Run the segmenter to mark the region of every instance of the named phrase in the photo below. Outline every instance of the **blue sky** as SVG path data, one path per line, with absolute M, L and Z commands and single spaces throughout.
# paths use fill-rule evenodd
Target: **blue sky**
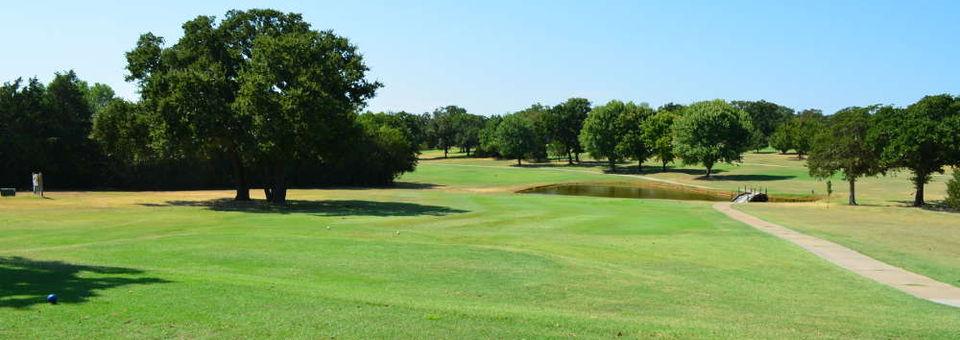
M 370 77 L 386 84 L 367 108 L 374 110 L 428 111 L 452 103 L 479 114 L 498 114 L 521 109 L 533 103 L 555 104 L 571 96 L 585 97 L 597 103 L 615 99 L 647 102 L 655 106 L 668 102 L 686 103 L 708 99 L 764 99 L 799 109 L 820 108 L 829 114 L 845 106 L 879 103 L 905 105 L 927 94 L 960 93 L 960 1 L 451 1 L 384 2 L 376 1 L 159 1 L 136 3 L 129 1 L 36 1 L 7 2 L 0 13 L 0 81 L 36 76 L 45 81 L 57 70 L 74 69 L 85 80 L 110 84 L 122 97 L 137 98 L 134 85 L 124 82 L 125 52 L 132 48 L 139 34 L 150 31 L 174 42 L 180 35 L 180 24 L 198 15 L 222 15 L 227 9 L 267 7 L 302 13 L 317 29 L 331 29 L 350 38 L 360 49 L 371 68 Z

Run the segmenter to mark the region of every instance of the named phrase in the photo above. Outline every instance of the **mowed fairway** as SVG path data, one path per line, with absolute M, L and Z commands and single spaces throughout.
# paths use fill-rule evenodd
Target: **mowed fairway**
M 47 201 L 24 196 L 0 200 L 0 338 L 197 337 L 405 338 L 676 337 L 960 338 L 960 310 L 917 299 L 844 271 L 785 242 L 728 219 L 710 207 L 710 203 L 513 194 L 517 187 L 558 182 L 610 180 L 602 173 L 450 165 L 447 161 L 426 161 L 395 189 L 292 190 L 290 208 L 282 209 L 217 200 L 233 196 L 227 191 L 114 193 L 52 193 Z M 47 293 L 59 293 L 62 304 L 50 306 L 42 301 Z

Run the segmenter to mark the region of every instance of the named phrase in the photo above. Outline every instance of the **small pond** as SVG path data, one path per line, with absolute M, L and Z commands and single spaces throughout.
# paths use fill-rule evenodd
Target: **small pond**
M 727 195 L 721 193 L 701 192 L 663 186 L 610 185 L 600 184 L 558 184 L 555 185 L 536 187 L 520 191 L 520 193 L 548 194 L 557 195 L 588 196 L 622 198 L 660 199 L 681 200 L 714 201 L 728 201 L 732 198 Z

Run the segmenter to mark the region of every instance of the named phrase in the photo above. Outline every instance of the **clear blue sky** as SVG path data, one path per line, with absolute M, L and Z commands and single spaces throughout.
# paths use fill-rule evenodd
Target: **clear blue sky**
M 57 70 L 74 69 L 85 80 L 110 84 L 125 98 L 137 98 L 134 85 L 124 82 L 125 52 L 132 48 L 139 34 L 150 31 L 174 42 L 180 35 L 180 24 L 198 15 L 222 15 L 227 9 L 267 7 L 302 13 L 316 28 L 331 29 L 350 38 L 364 54 L 371 69 L 370 76 L 385 84 L 368 109 L 421 112 L 452 103 L 479 114 L 497 114 L 521 109 L 537 102 L 551 105 L 573 96 L 583 96 L 597 103 L 613 99 L 647 102 L 655 106 L 669 101 L 684 103 L 707 99 L 765 99 L 796 108 L 819 108 L 829 113 L 846 106 L 877 103 L 905 105 L 927 94 L 960 93 L 960 1 L 583 1 L 329 1 L 55 1 L 4 2 L 0 17 L 0 80 L 36 76 L 45 81 Z

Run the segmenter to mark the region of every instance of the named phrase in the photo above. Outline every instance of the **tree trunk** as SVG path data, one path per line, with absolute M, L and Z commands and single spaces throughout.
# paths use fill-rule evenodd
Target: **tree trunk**
M 848 180 L 849 184 L 849 205 L 855 206 L 858 205 L 856 201 L 855 192 L 855 179 Z
M 667 170 L 667 166 L 668 162 L 664 161 L 662 163 L 662 172 L 666 172 Z
M 712 170 L 712 166 L 707 166 L 706 169 L 706 176 L 704 176 L 708 179 L 711 178 Z
M 616 170 L 616 162 L 612 159 L 608 158 L 608 162 L 610 169 L 611 172 L 615 172 Z
M 445 147 L 443 148 L 444 152 L 444 157 L 445 159 L 448 158 L 448 152 L 449 148 L 447 147 Z
M 637 174 L 642 173 L 642 161 L 638 161 L 638 165 Z
M 568 165 L 573 165 L 573 154 L 572 152 L 568 150 L 567 155 Z
M 235 186 L 236 190 L 235 201 L 250 201 L 249 186 L 247 181 L 246 172 L 240 157 L 235 151 L 230 151 L 234 168 L 235 176 Z
M 287 189 L 285 179 L 285 168 L 280 164 L 275 164 L 275 165 L 268 167 L 267 176 L 267 183 L 264 188 L 265 195 L 267 196 L 267 201 L 274 204 L 282 205 L 286 204 L 286 197 Z
M 581 161 L 579 155 L 580 157 L 580 153 L 575 153 L 575 160 L 577 164 L 578 162 L 578 165 Z
M 913 205 L 915 207 L 921 207 L 925 205 L 924 196 L 924 185 L 925 187 L 924 178 L 927 176 L 920 176 L 918 175 L 915 180 L 914 184 L 916 189 L 915 198 Z
M 517 160 L 517 164 L 518 166 L 522 166 L 522 162 L 521 159 L 523 159 L 518 157 Z

